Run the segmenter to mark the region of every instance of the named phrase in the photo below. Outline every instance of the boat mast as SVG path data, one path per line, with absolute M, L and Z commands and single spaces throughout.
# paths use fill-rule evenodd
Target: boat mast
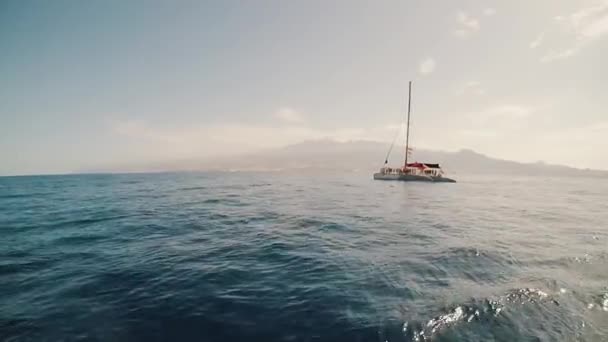
M 412 81 L 409 81 L 408 103 L 407 119 L 406 138 L 405 158 L 405 162 L 404 169 L 407 169 L 408 164 L 409 144 L 409 136 L 410 122 L 411 102 L 412 85 Z

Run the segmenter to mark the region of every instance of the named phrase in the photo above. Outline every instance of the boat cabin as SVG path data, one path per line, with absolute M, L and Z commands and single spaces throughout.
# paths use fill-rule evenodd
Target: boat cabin
M 402 175 L 406 174 L 415 175 L 422 175 L 434 177 L 443 177 L 443 171 L 439 164 L 425 163 L 417 163 L 409 163 L 406 168 L 398 168 L 384 167 L 380 170 L 382 174 L 391 175 Z

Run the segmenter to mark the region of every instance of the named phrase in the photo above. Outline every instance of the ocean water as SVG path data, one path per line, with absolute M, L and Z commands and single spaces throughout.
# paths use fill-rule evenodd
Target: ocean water
M 456 184 L 405 183 L 373 181 L 370 175 L 314 176 L 250 173 L 172 173 L 164 174 L 85 175 L 0 178 L 0 341 L 608 341 L 608 179 L 546 178 L 469 177 Z

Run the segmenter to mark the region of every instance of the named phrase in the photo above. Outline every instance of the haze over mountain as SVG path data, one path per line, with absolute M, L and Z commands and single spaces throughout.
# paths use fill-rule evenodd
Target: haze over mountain
M 90 172 L 126 172 L 149 171 L 266 171 L 291 172 L 374 172 L 382 166 L 390 145 L 381 142 L 363 141 L 340 142 L 328 140 L 313 140 L 287 146 L 283 148 L 271 149 L 261 152 L 232 156 L 201 159 L 180 160 L 134 165 L 122 165 L 109 169 L 86 170 Z M 500 174 L 562 176 L 608 176 L 608 171 L 578 169 L 566 166 L 547 164 L 541 161 L 534 163 L 524 163 L 493 158 L 468 149 L 455 152 L 428 150 L 415 150 L 411 157 L 412 161 L 440 163 L 445 170 L 453 175 L 474 174 Z M 400 166 L 403 162 L 403 148 L 395 145 L 389 158 L 389 166 Z

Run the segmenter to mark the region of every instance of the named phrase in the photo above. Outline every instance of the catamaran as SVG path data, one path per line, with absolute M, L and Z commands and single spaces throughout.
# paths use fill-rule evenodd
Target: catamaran
M 409 146 L 410 118 L 411 113 L 412 81 L 409 82 L 407 120 L 405 154 L 405 164 L 401 167 L 388 167 L 388 154 L 385 160 L 384 165 L 379 172 L 374 174 L 373 177 L 376 180 L 420 181 L 429 182 L 444 182 L 455 183 L 455 180 L 445 176 L 443 171 L 439 164 L 435 163 L 423 163 L 419 162 L 409 163 L 408 158 L 412 150 Z

